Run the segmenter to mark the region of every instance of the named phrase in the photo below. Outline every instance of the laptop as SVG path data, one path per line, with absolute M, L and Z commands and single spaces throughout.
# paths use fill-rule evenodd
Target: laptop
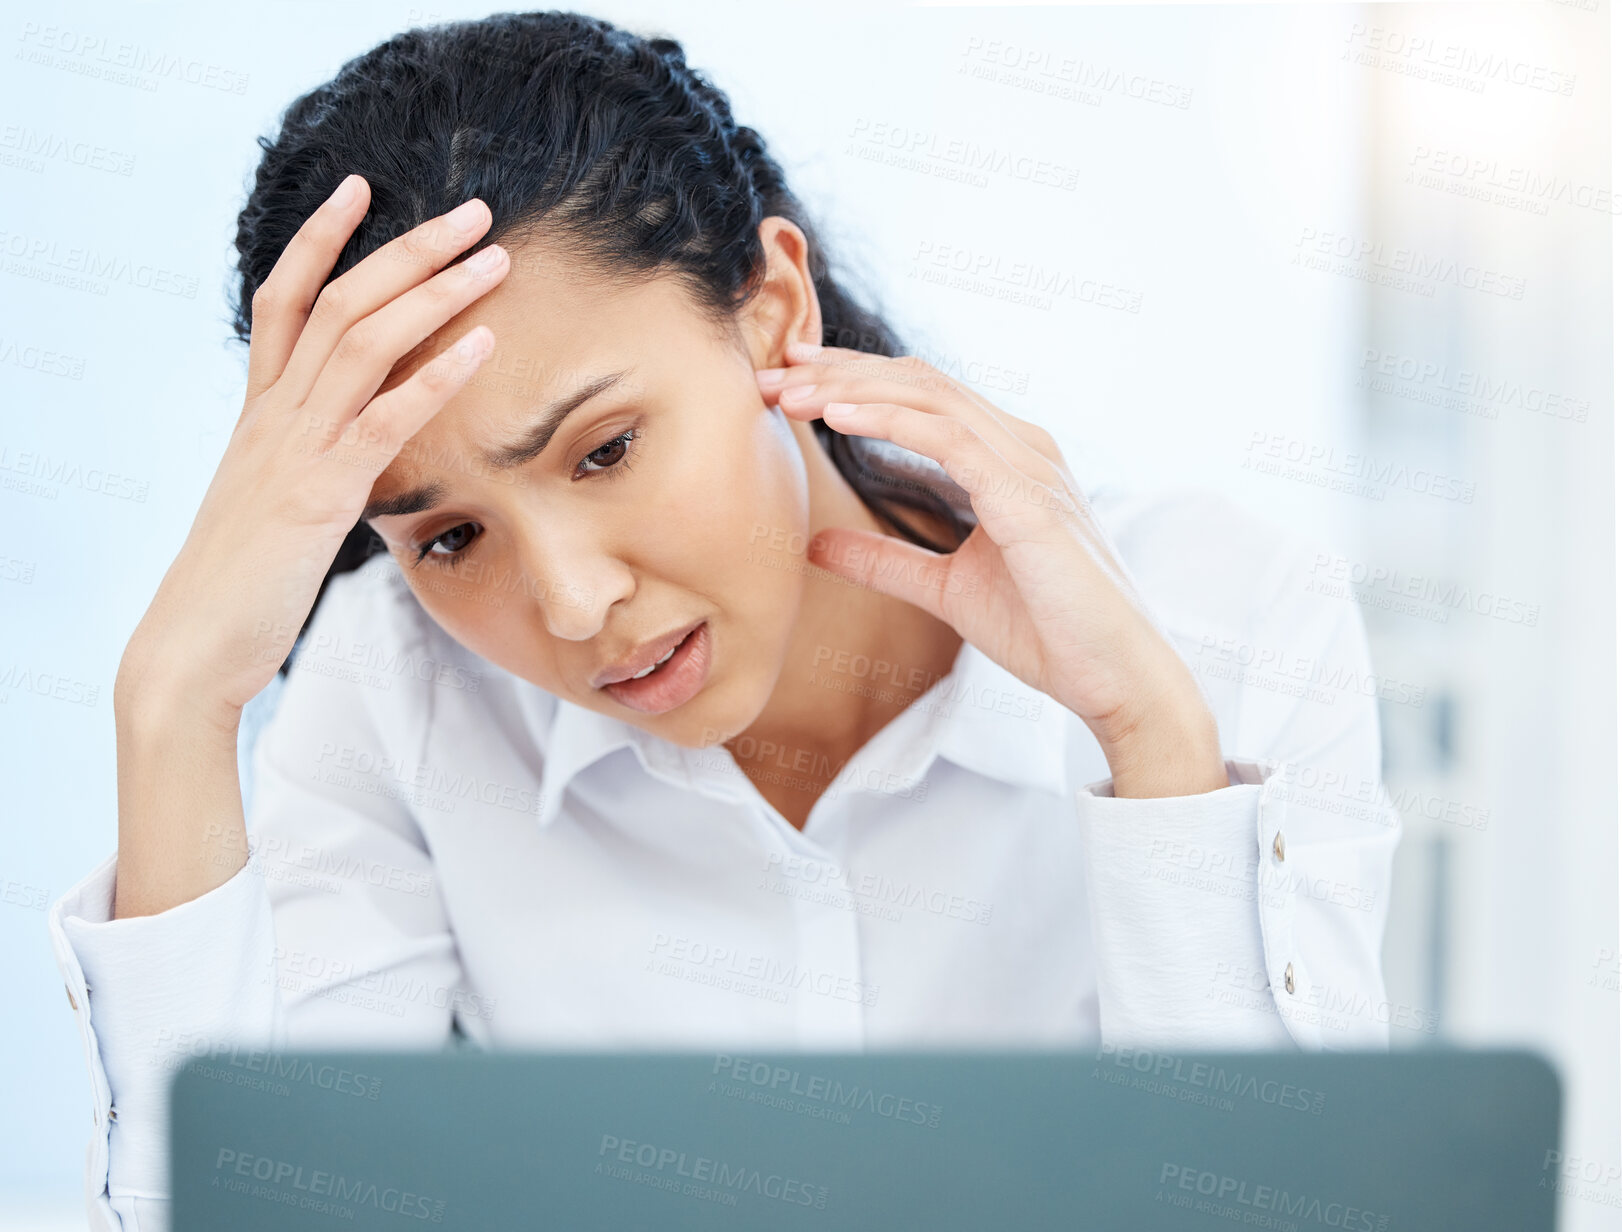
M 1071 1228 L 1147 1232 L 1247 1228 L 1287 1230 L 1553 1232 L 1559 1168 L 1560 1083 L 1548 1062 L 1529 1052 L 1428 1050 L 1398 1054 L 1170 1053 L 1108 1048 L 1102 1051 L 839 1053 L 232 1052 L 191 1058 L 173 1079 L 170 1154 L 174 1232 L 414 1228 L 592 1230 L 828 1229 L 942 1232 Z

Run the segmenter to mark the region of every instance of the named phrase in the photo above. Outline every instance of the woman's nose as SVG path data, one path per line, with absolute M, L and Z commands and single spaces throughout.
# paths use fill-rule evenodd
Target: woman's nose
M 599 635 L 611 605 L 634 592 L 634 579 L 626 563 L 597 546 L 575 545 L 571 548 L 555 542 L 530 550 L 525 557 L 526 573 L 531 580 L 529 600 L 538 606 L 551 636 L 568 641 L 585 641 Z

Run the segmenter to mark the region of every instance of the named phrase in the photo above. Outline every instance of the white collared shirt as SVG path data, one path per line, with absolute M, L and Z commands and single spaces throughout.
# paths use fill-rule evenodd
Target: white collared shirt
M 546 693 L 459 646 L 424 613 L 387 555 L 331 582 L 252 756 L 249 865 L 209 893 L 154 916 L 110 920 L 115 855 L 52 905 L 48 923 L 92 1075 L 94 1124 L 85 1171 L 92 1226 L 146 1232 L 167 1226 L 166 1083 L 176 1063 L 195 1055 L 242 1074 L 267 1071 L 266 1049 L 442 1047 L 455 1029 L 479 1046 L 556 1048 L 712 1047 L 729 1051 L 1009 1045 L 1345 1049 L 1386 1046 L 1388 1020 L 1379 957 L 1399 817 L 1381 790 L 1374 677 L 1356 604 L 1317 593 L 1306 547 L 1210 496 L 1096 497 L 1093 504 L 1139 589 L 1212 701 L 1231 786 L 1191 798 L 1114 799 L 1100 748 L 1078 716 L 1019 681 L 965 641 L 952 670 L 858 750 L 797 831 L 766 801 L 724 747 L 691 750 Z M 829 689 L 886 689 L 887 667 L 856 661 L 826 665 Z M 745 758 L 790 778 L 808 768 L 792 752 Z

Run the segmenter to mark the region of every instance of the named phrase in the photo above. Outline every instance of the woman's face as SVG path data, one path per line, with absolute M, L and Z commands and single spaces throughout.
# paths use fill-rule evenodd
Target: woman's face
M 479 371 L 407 445 L 374 484 L 368 520 L 386 543 L 425 611 L 459 643 L 549 692 L 694 748 L 731 737 L 760 714 L 778 679 L 800 605 L 809 510 L 803 434 L 761 399 L 753 369 L 778 357 L 749 351 L 773 345 L 756 330 L 728 336 L 699 312 L 680 284 L 666 275 L 632 286 L 613 287 L 534 245 L 511 246 L 512 268 L 503 282 L 400 363 L 384 387 L 392 387 L 477 323 L 492 327 L 495 347 Z M 598 686 L 651 642 L 655 652 L 700 621 L 669 662 L 627 691 Z

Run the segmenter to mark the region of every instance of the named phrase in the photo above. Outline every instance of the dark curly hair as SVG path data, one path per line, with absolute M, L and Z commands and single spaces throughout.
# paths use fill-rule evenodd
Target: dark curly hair
M 330 277 L 337 277 L 389 241 L 474 196 L 488 203 L 494 222 L 480 245 L 544 233 L 549 243 L 607 279 L 632 281 L 663 272 L 678 277 L 699 310 L 724 323 L 757 291 L 766 265 L 757 227 L 770 214 L 792 220 L 804 233 L 827 344 L 888 356 L 901 354 L 900 341 L 881 317 L 857 302 L 835 279 L 816 231 L 758 132 L 735 123 L 726 95 L 687 63 L 678 41 L 635 35 L 606 21 L 568 12 L 505 13 L 404 32 L 345 64 L 332 80 L 293 101 L 274 139 L 259 138 L 263 154 L 235 235 L 239 276 L 233 325 L 240 341 L 251 336 L 252 298 L 297 230 L 348 173 L 359 172 L 371 184 L 371 208 L 344 248 Z M 866 506 L 908 540 L 941 552 L 955 549 L 973 526 L 961 509 L 927 483 L 898 481 L 860 443 L 814 420 L 818 440 Z M 384 547 L 369 526 L 357 522 L 323 580 L 352 569 Z M 955 543 L 940 544 L 897 518 L 896 506 L 925 510 L 955 530 Z

